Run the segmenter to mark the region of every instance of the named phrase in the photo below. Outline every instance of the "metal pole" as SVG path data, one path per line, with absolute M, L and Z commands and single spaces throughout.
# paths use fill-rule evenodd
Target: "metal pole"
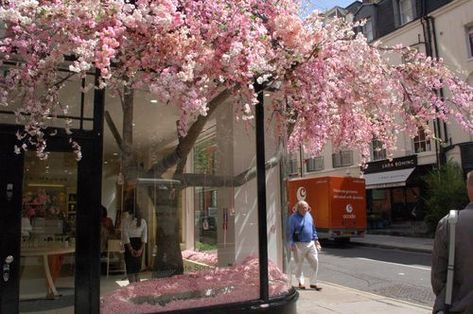
M 255 83 L 255 90 L 257 94 L 258 104 L 257 102 L 255 112 L 256 134 L 256 154 L 257 176 L 258 215 L 259 237 L 259 255 L 260 277 L 260 296 L 263 301 L 269 301 L 268 274 L 268 259 L 267 236 L 267 225 L 266 202 L 266 181 L 265 156 L 264 111 L 264 97 L 263 93 L 264 89 L 260 84 Z

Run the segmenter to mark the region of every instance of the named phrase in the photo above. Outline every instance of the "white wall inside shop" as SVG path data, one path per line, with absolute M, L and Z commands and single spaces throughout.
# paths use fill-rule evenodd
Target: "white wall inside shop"
M 219 197 L 218 202 L 220 208 L 229 208 L 229 219 L 226 232 L 221 222 L 217 227 L 218 233 L 218 243 L 219 265 L 226 265 L 240 262 L 249 256 L 258 256 L 259 252 L 258 229 L 258 217 L 257 182 L 256 177 L 242 185 L 231 188 L 222 188 L 222 193 L 218 193 Z M 219 164 L 224 175 L 231 173 L 233 177 L 249 169 L 256 166 L 254 120 L 247 123 L 237 119 L 232 113 L 234 109 L 230 105 L 216 115 L 217 127 L 217 143 L 220 153 Z M 275 166 L 266 172 L 267 202 L 268 248 L 269 259 L 282 267 L 283 253 L 283 236 L 281 218 L 281 191 L 279 166 Z M 271 130 L 275 129 L 274 125 L 268 125 L 265 130 L 266 134 L 266 160 L 275 156 L 278 143 L 277 137 Z M 229 199 L 229 190 L 233 190 L 233 199 Z M 223 219 L 223 213 L 220 213 L 220 218 Z M 268 112 L 265 116 L 270 116 Z

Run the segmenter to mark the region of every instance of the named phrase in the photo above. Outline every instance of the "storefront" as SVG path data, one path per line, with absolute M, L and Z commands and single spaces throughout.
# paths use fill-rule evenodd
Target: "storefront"
M 12 152 L 17 141 L 15 134 L 22 126 L 17 123 L 12 109 L 0 111 L 0 204 L 2 218 L 0 224 L 0 256 L 3 267 L 0 295 L 0 313 L 13 313 L 33 311 L 71 313 L 128 313 L 130 309 L 139 312 L 245 313 L 249 311 L 273 313 L 294 313 L 297 296 L 287 275 L 288 255 L 283 237 L 287 212 L 284 208 L 284 175 L 281 171 L 283 148 L 278 138 L 262 131 L 275 127 L 263 118 L 262 109 L 254 121 L 245 124 L 236 119 L 232 102 L 224 103 L 208 117 L 187 156 L 170 166 L 164 163 L 180 144 L 175 121 L 180 118 L 177 109 L 159 103 L 145 91 L 134 91 L 130 107 L 123 106 L 119 98 L 103 90 L 81 89 L 87 82 L 94 82 L 95 74 L 91 73 L 85 81 L 69 79 L 61 100 L 72 108 L 67 116 L 52 116 L 47 131 L 49 157 L 45 160 L 38 159 L 33 150 L 17 155 Z M 140 276 L 143 282 L 129 286 L 124 272 L 122 226 L 127 218 L 123 211 L 129 197 L 134 201 L 134 214 L 139 213 L 146 223 L 148 236 L 144 247 Z M 69 143 L 70 136 L 81 145 L 82 159 L 77 163 Z M 61 127 L 66 118 L 72 122 L 72 136 Z M 103 222 L 112 220 L 113 227 L 106 230 Z M 263 160 L 278 160 L 270 165 Z
M 385 160 L 369 163 L 364 171 L 364 177 L 366 181 L 368 229 L 377 229 L 388 228 L 393 224 L 401 224 L 403 223 L 422 220 L 425 214 L 421 194 L 424 188 L 421 177 L 426 174 L 432 167 L 432 165 L 425 165 L 421 166 L 417 164 L 417 155 L 391 159 L 391 161 Z

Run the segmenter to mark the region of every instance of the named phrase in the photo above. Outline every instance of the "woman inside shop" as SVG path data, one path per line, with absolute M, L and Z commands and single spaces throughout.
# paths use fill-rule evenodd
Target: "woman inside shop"
M 139 281 L 139 273 L 141 268 L 142 258 L 146 241 L 147 243 L 147 225 L 145 220 L 141 216 L 141 212 L 133 198 L 131 198 L 126 201 L 124 210 L 128 212 L 129 219 L 123 220 L 123 230 L 122 239 L 125 246 L 125 259 L 127 275 L 130 283 Z

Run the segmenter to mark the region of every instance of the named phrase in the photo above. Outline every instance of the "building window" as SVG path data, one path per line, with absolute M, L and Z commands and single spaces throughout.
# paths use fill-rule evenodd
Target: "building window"
M 297 159 L 290 159 L 288 162 L 288 171 L 289 175 L 297 175 L 298 173 L 298 164 Z
M 378 140 L 373 140 L 371 146 L 372 144 L 372 159 L 373 161 L 386 159 L 386 151 L 383 147 L 383 142 L 382 142 Z
M 467 41 L 469 57 L 472 58 L 473 58 L 473 25 L 470 25 L 467 29 Z
M 317 157 L 306 159 L 306 171 L 308 172 L 319 171 L 324 169 L 324 161 L 323 156 L 319 156 L 321 157 Z
M 420 153 L 424 152 L 431 151 L 431 144 L 430 139 L 428 139 L 423 128 L 420 127 L 418 131 L 418 135 L 413 139 L 414 148 L 414 152 L 416 153 Z
M 332 160 L 334 169 L 335 168 L 341 167 L 345 167 L 353 165 L 353 151 L 349 150 L 344 150 L 346 151 L 341 151 L 332 154 Z
M 415 14 L 415 1 L 411 0 L 399 0 L 398 5 L 399 3 L 399 17 L 400 25 L 403 25 L 413 20 L 414 20 Z
M 367 22 L 362 26 L 362 32 L 369 42 L 373 40 L 374 39 L 373 30 L 373 22 L 371 18 L 369 18 L 365 21 Z

